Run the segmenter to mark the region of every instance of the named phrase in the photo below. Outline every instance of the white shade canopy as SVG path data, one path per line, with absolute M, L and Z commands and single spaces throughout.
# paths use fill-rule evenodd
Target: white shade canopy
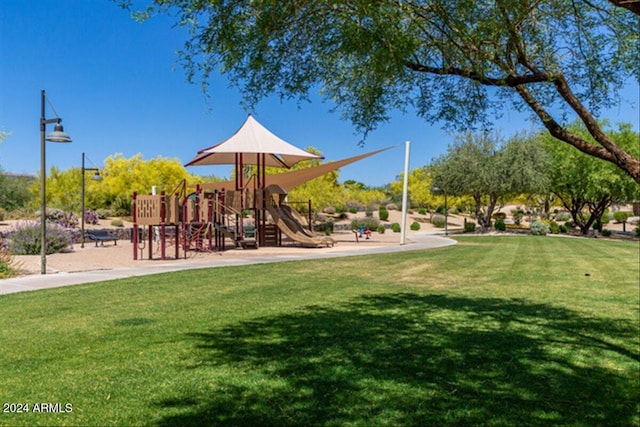
M 264 166 L 272 166 L 289 168 L 299 161 L 313 159 L 322 159 L 323 156 L 313 154 L 298 148 L 290 144 L 273 134 L 250 115 L 248 115 L 247 119 L 236 133 L 229 138 L 213 146 L 200 150 L 195 158 L 184 166 L 227 164 L 239 164 L 238 155 L 242 155 L 241 163 L 255 165 L 260 163 Z M 264 153 L 264 163 L 261 157 Z

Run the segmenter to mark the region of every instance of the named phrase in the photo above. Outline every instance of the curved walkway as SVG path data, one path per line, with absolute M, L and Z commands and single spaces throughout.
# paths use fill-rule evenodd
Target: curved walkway
M 268 255 L 249 258 L 228 258 L 177 264 L 168 263 L 139 267 L 119 268 L 69 273 L 62 273 L 43 275 L 31 275 L 8 279 L 0 280 L 0 295 L 89 283 L 139 276 L 178 271 L 189 269 L 208 268 L 278 262 L 308 259 L 322 259 L 352 256 L 437 248 L 456 244 L 455 240 L 439 236 L 437 231 L 436 233 L 412 233 L 410 242 L 403 245 L 388 246 L 369 249 L 349 249 L 344 251 L 308 253 L 297 255 Z

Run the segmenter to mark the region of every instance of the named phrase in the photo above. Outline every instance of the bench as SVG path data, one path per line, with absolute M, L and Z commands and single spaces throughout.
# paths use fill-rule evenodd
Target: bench
M 87 229 L 86 234 L 88 238 L 96 243 L 96 246 L 98 246 L 98 241 L 103 246 L 105 241 L 109 241 L 113 240 L 115 245 L 117 245 L 117 238 L 112 235 L 106 230 L 98 229 L 88 230 Z

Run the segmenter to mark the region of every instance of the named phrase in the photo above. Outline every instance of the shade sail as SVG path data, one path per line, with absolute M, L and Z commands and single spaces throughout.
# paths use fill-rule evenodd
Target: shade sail
M 308 168 L 291 171 L 273 175 L 267 175 L 265 178 L 265 187 L 272 185 L 278 185 L 288 191 L 313 179 L 340 168 L 347 165 L 395 147 L 396 146 L 392 146 L 344 159 L 323 164 Z M 232 181 L 200 184 L 200 188 L 213 191 L 233 188 L 234 182 Z
M 194 159 L 189 162 L 184 166 L 231 164 L 257 165 L 289 168 L 299 161 L 313 159 L 322 159 L 323 156 L 313 154 L 293 146 L 272 133 L 258 122 L 250 114 L 237 132 L 229 138 L 213 146 L 200 150 Z M 264 162 L 261 160 L 264 154 Z M 239 155 L 243 156 L 239 160 Z

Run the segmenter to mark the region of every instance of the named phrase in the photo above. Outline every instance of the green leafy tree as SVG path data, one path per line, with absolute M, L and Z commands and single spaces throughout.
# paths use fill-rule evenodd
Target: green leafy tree
M 467 134 L 457 138 L 446 154 L 434 160 L 430 166 L 434 184 L 449 195 L 456 196 L 472 196 L 475 204 L 475 218 L 484 231 L 490 227 L 492 216 L 497 204 L 508 200 L 515 195 L 526 192 L 546 192 L 547 179 L 544 172 L 548 162 L 542 147 L 529 137 L 516 135 L 505 144 L 501 144 L 498 138 L 486 134 Z
M 623 203 L 640 198 L 637 184 L 628 176 L 612 165 L 587 156 L 570 146 L 561 146 L 556 144 L 545 134 L 540 137 L 549 153 L 553 163 L 549 169 L 551 181 L 550 189 L 570 213 L 574 222 L 580 229 L 583 234 L 587 234 L 591 227 L 601 230 L 601 219 L 606 209 L 614 203 Z M 640 151 L 639 141 L 640 135 L 632 130 L 630 124 L 621 124 L 616 131 L 609 131 L 609 134 L 630 151 Z M 572 133 L 583 133 L 584 137 L 588 139 L 588 133 L 578 123 L 574 123 Z
M 497 0 L 489 2 L 462 0 L 362 0 L 333 1 L 213 0 L 192 1 L 172 0 L 148 0 L 146 9 L 133 13 L 137 19 L 144 20 L 157 13 L 165 13 L 175 18 L 179 26 L 188 28 L 190 36 L 179 55 L 189 81 L 201 81 L 205 87 L 212 73 L 221 72 L 242 90 L 246 103 L 251 106 L 271 94 L 306 100 L 310 92 L 318 90 L 341 108 L 345 116 L 365 133 L 389 118 L 389 111 L 415 108 L 418 115 L 433 123 L 444 121 L 457 130 L 466 130 L 475 123 L 487 128 L 492 125 L 492 115 L 512 108 L 529 111 L 556 140 L 575 147 L 586 154 L 614 163 L 640 183 L 640 159 L 627 151 L 604 133 L 597 120 L 602 109 L 618 104 L 625 83 L 640 76 L 638 7 L 621 0 Z M 567 125 L 577 117 L 582 121 L 592 138 L 573 133 Z M 131 9 L 133 0 L 118 0 L 122 6 Z

